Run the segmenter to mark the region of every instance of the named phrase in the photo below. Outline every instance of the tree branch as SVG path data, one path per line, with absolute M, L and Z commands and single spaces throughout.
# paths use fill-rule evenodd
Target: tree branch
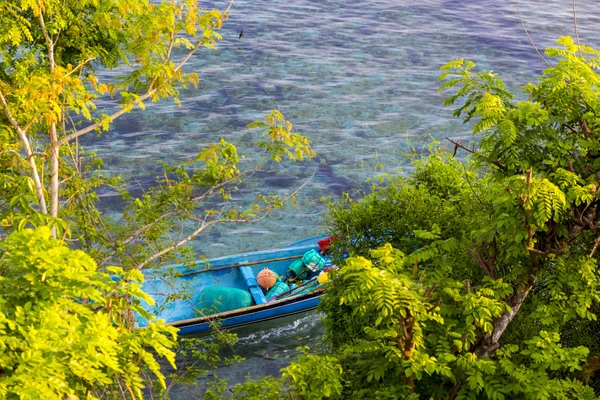
M 69 135 L 57 141 L 57 147 L 71 140 L 79 137 L 85 134 L 95 130 L 102 126 L 102 122 L 100 121 L 80 130 L 76 131 Z M 111 122 L 122 115 L 129 111 L 125 109 L 122 109 L 116 112 L 115 112 L 109 116 Z M 147 99 L 157 92 L 155 89 L 151 89 L 143 95 L 139 97 L 139 101 L 141 102 Z
M 592 248 L 590 251 L 589 256 L 590 258 L 593 257 L 597 249 L 599 244 L 600 244 L 600 234 L 595 240 Z
M 0 102 L 2 105 L 5 115 L 16 131 L 25 152 L 29 166 L 30 166 L 32 177 L 34 183 L 41 214 L 47 214 L 47 208 L 43 189 L 37 168 L 34 154 L 33 154 L 29 140 L 17 121 L 12 114 L 8 106 L 6 99 L 3 94 L 2 90 L 0 90 Z
M 474 245 L 473 249 L 469 248 L 467 249 L 469 253 L 478 264 L 485 273 L 491 278 L 495 280 L 499 278 L 495 268 L 493 264 L 491 259 L 489 263 L 481 257 L 481 254 L 476 247 L 474 242 L 473 244 Z
M 68 73 L 64 76 L 66 77 L 70 76 L 72 74 L 81 68 L 82 68 L 89 62 L 93 61 L 96 57 L 91 57 L 93 58 L 89 58 L 83 61 L 74 68 Z
M 50 127 L 50 135 L 51 143 L 50 156 L 51 160 L 50 177 L 51 175 L 50 184 L 50 215 L 56 219 L 58 215 L 59 179 L 59 147 L 57 144 L 57 136 L 56 123 L 52 123 Z
M 133 233 L 126 239 L 122 243 L 122 245 L 126 245 L 137 238 L 157 223 L 177 213 L 177 210 L 173 210 L 165 213 L 157 218 L 152 222 L 142 227 Z M 233 178 L 218 185 L 212 187 L 201 195 L 193 198 L 189 201 L 196 202 L 205 199 L 216 190 L 238 179 L 243 176 L 259 171 L 261 171 L 255 168 L 243 172 L 237 175 Z M 109 253 L 98 265 L 101 267 L 105 266 L 116 253 L 116 249 Z
M 502 335 L 505 331 L 518 312 L 522 304 L 534 286 L 536 281 L 535 275 L 528 275 L 523 289 L 515 293 L 508 298 L 506 302 L 510 309 L 506 311 L 492 322 L 493 328 L 492 334 L 486 333 L 484 336 L 474 348 L 472 352 L 480 358 L 485 357 L 490 357 L 500 346 L 499 341 Z
M 572 5 L 573 3 L 572 9 L 573 7 L 573 21 L 577 45 L 580 46 L 580 41 L 578 29 L 577 19 L 576 4 L 576 0 L 573 0 Z M 580 55 L 582 58 L 583 56 L 581 49 L 579 49 Z
M 541 53 L 535 44 L 528 31 L 525 26 L 524 22 L 519 9 L 518 3 L 519 2 L 515 1 L 515 4 L 520 21 L 524 31 L 530 42 L 532 46 L 538 55 L 546 64 L 549 68 L 553 68 Z
M 256 210 L 256 214 L 263 213 L 260 217 L 255 218 L 235 219 L 216 219 L 210 222 L 206 222 L 209 216 L 208 212 L 203 218 L 193 219 L 199 221 L 200 223 L 199 227 L 192 233 L 185 238 L 174 244 L 158 252 L 134 267 L 137 269 L 141 269 L 148 264 L 160 257 L 184 245 L 192 240 L 207 228 L 218 223 L 239 223 L 256 222 L 266 217 L 272 209 L 272 207 L 269 206 Z M 314 170 L 313 175 L 291 193 L 284 198 L 284 202 L 297 195 L 297 193 L 309 183 L 317 172 Z M 218 215 L 222 215 L 221 211 Z
M 456 148 L 460 148 L 472 154 L 478 155 L 481 156 L 479 153 L 472 149 L 470 149 L 464 146 L 460 141 L 456 141 L 447 137 L 444 138 L 454 144 Z M 500 163 L 497 161 L 491 161 L 485 157 L 486 161 L 487 161 L 494 165 L 503 170 L 505 169 L 505 166 Z
M 209 222 L 205 222 L 208 217 L 208 213 L 204 218 L 204 222 L 201 223 L 198 229 L 196 229 L 193 233 L 189 235 L 184 239 L 156 253 L 133 268 L 139 269 L 143 269 L 142 268 L 156 259 L 184 245 L 195 238 L 199 234 L 207 228 L 215 224 L 221 220 L 214 220 Z
M 176 211 L 172 211 L 164 214 L 157 218 L 151 223 L 147 224 L 133 233 L 126 239 L 122 243 L 122 245 L 127 245 L 132 241 L 136 239 L 142 234 L 157 223 L 172 215 L 176 213 Z M 116 253 L 118 251 L 114 250 L 104 258 L 97 266 L 101 267 L 105 266 Z
M 97 122 L 87 127 L 77 131 L 59 140 L 56 144 L 59 146 L 69 141 L 99 128 L 102 124 L 102 122 Z M 175 72 L 179 71 L 189 60 L 202 44 L 202 39 L 200 39 L 189 53 L 178 64 L 173 71 Z M 153 86 L 156 81 L 156 77 L 150 84 L 146 93 L 140 97 L 139 102 L 144 101 L 153 95 L 158 91 Z M 128 111 L 122 109 L 110 115 L 111 122 L 126 113 Z M 227 15 L 233 4 L 233 0 L 231 0 L 223 14 Z M 170 53 L 171 46 L 169 46 L 169 50 L 167 54 L 170 56 L 171 52 Z M 165 63 L 169 58 L 165 58 Z
M 573 127 L 568 124 L 564 123 L 560 124 L 564 127 L 568 128 L 571 132 L 578 135 L 579 133 L 578 131 L 573 128 Z
M 54 48 L 54 43 L 51 38 L 46 28 L 42 10 L 41 2 L 38 0 L 37 5 L 38 3 L 38 18 L 42 32 L 48 47 L 47 52 L 48 50 L 48 57 L 50 65 L 50 70 L 51 74 L 55 69 Z
M 51 147 L 50 156 L 51 160 L 50 173 L 50 215 L 55 218 L 58 216 L 59 180 L 58 176 L 59 172 L 59 151 L 60 145 L 57 141 L 57 136 L 56 121 L 52 121 L 50 125 L 50 137 Z M 50 36 L 45 24 L 41 2 L 38 0 L 38 18 L 42 32 L 46 42 L 51 77 L 54 79 L 54 71 L 56 66 L 54 54 L 54 42 Z M 52 234 L 55 239 L 56 237 L 56 228 L 52 228 Z M 52 87 L 56 86 L 55 85 L 54 81 L 52 81 Z

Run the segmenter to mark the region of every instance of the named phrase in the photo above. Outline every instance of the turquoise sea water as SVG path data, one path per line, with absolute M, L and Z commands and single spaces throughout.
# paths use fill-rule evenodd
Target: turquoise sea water
M 299 205 L 279 211 L 257 224 L 213 229 L 209 235 L 200 237 L 193 244 L 197 252 L 210 257 L 273 247 L 323 232 L 321 196 L 336 196 L 359 185 L 376 174 L 372 167 L 381 161 L 389 171 L 408 168 L 401 155 L 411 146 L 422 148 L 431 138 L 442 140 L 445 136 L 470 139 L 469 127 L 451 118 L 451 110 L 441 106 L 443 94 L 437 94 L 439 67 L 452 59 L 462 57 L 475 61 L 480 68 L 495 69 L 513 90 L 533 79 L 545 66 L 531 46 L 521 26 L 514 1 L 484 0 L 295 0 L 291 1 L 239 0 L 233 4 L 231 17 L 225 24 L 217 51 L 205 49 L 194 56 L 186 69 L 198 71 L 201 81 L 199 88 L 182 92 L 180 107 L 166 100 L 151 106 L 148 111 L 128 114 L 116 122 L 110 133 L 85 141 L 102 156 L 111 170 L 131 180 L 133 189 L 138 193 L 148 186 L 159 172 L 156 160 L 183 160 L 196 154 L 202 147 L 223 137 L 239 146 L 247 157 L 244 162 L 251 166 L 250 134 L 244 129 L 245 125 L 274 108 L 281 110 L 298 131 L 311 139 L 318 157 L 310 162 L 285 167 L 274 175 L 250 180 L 233 199 L 241 205 L 250 202 L 257 187 L 269 193 L 289 193 L 315 172 L 315 176 L 299 197 Z M 238 353 L 249 358 L 241 368 L 229 371 L 233 380 L 238 380 L 241 370 L 256 375 L 275 373 L 285 362 L 285 357 L 273 361 L 263 353 L 273 347 L 280 352 L 290 352 L 296 345 L 316 343 L 322 332 L 315 314 L 299 321 L 266 327 L 267 339 L 261 339 L 261 332 L 243 333 Z M 551 46 L 560 35 L 574 35 L 571 0 L 531 0 L 518 3 L 529 32 L 540 49 Z M 577 1 L 579 33 L 582 42 L 600 48 L 600 4 L 595 0 Z M 102 199 L 108 211 L 118 208 L 115 194 L 104 191 Z M 226 8 L 226 2 L 204 2 L 205 7 Z M 245 37 L 237 39 L 242 29 Z
M 451 117 L 451 110 L 441 106 L 443 95 L 437 93 L 439 66 L 455 58 L 462 57 L 473 60 L 482 68 L 492 68 L 503 76 L 511 87 L 516 88 L 534 77 L 545 66 L 531 47 L 521 27 L 514 2 L 493 0 L 422 0 L 418 1 L 380 0 L 297 0 L 286 2 L 267 0 L 238 0 L 233 5 L 231 17 L 225 24 L 217 51 L 203 49 L 191 61 L 186 69 L 197 71 L 201 79 L 200 88 L 182 92 L 180 107 L 169 101 L 158 102 L 143 112 L 134 112 L 119 119 L 109 134 L 85 140 L 105 160 L 110 169 L 129 179 L 135 192 L 139 194 L 160 172 L 156 160 L 183 160 L 194 155 L 203 147 L 223 137 L 237 144 L 246 156 L 245 165 L 250 166 L 253 159 L 248 143 L 255 137 L 243 127 L 277 106 L 293 124 L 296 130 L 310 138 L 318 157 L 313 161 L 285 167 L 275 174 L 249 181 L 234 198 L 240 204 L 251 202 L 257 187 L 268 193 L 289 193 L 316 171 L 316 175 L 300 195 L 299 207 L 289 207 L 256 224 L 213 229 L 209 236 L 199 237 L 193 244 L 197 252 L 210 257 L 282 245 L 296 239 L 321 233 L 323 204 L 318 201 L 324 195 L 335 196 L 360 184 L 374 174 L 373 165 L 382 161 L 389 172 L 403 166 L 401 154 L 412 144 L 420 148 L 432 138 L 469 137 L 469 128 Z M 573 34 L 571 0 L 523 1 L 521 12 L 532 36 L 540 48 L 550 46 L 559 35 Z M 581 40 L 597 45 L 600 6 L 595 0 L 578 1 Z M 103 198 L 108 208 L 119 207 L 113 192 L 105 192 Z M 208 2 L 204 6 L 225 8 L 226 2 Z M 237 39 L 242 29 L 245 37 Z

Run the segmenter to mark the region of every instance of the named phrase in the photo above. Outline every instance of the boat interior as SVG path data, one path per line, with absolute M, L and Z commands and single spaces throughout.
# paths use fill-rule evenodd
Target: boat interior
M 142 289 L 153 298 L 155 302 L 154 306 L 142 301 L 143 306 L 153 315 L 160 319 L 164 319 L 167 323 L 201 317 L 207 315 L 206 310 L 201 310 L 197 307 L 203 289 L 210 286 L 219 286 L 247 290 L 251 293 L 254 306 L 268 303 L 263 291 L 258 285 L 256 276 L 262 269 L 268 268 L 284 278 L 291 263 L 301 258 L 308 251 L 317 247 L 316 240 L 298 242 L 286 248 L 234 255 L 198 262 L 191 266 L 187 265 L 178 265 L 143 271 L 145 276 L 145 280 Z M 145 326 L 148 322 L 138 315 L 138 326 Z

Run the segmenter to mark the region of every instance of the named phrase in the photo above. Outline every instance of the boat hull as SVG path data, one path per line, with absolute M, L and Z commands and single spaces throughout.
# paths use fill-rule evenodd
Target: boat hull
M 223 328 L 227 329 L 239 327 L 310 311 L 316 309 L 319 303 L 322 293 L 311 294 L 283 300 L 274 304 L 267 303 L 264 307 L 257 306 L 249 307 L 245 309 L 232 311 L 233 315 L 224 316 L 214 315 L 195 320 L 174 322 L 169 325 L 179 328 L 179 335 L 190 335 L 210 331 L 216 328 L 220 329 Z

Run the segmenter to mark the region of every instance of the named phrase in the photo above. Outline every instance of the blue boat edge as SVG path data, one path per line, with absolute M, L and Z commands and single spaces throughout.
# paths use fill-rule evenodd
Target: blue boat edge
M 320 301 L 320 297 L 323 293 L 323 289 L 319 289 L 313 292 L 300 295 L 267 303 L 221 313 L 179 321 L 165 324 L 179 328 L 178 335 L 187 335 L 211 331 L 214 329 L 230 329 L 284 317 L 316 309 Z

